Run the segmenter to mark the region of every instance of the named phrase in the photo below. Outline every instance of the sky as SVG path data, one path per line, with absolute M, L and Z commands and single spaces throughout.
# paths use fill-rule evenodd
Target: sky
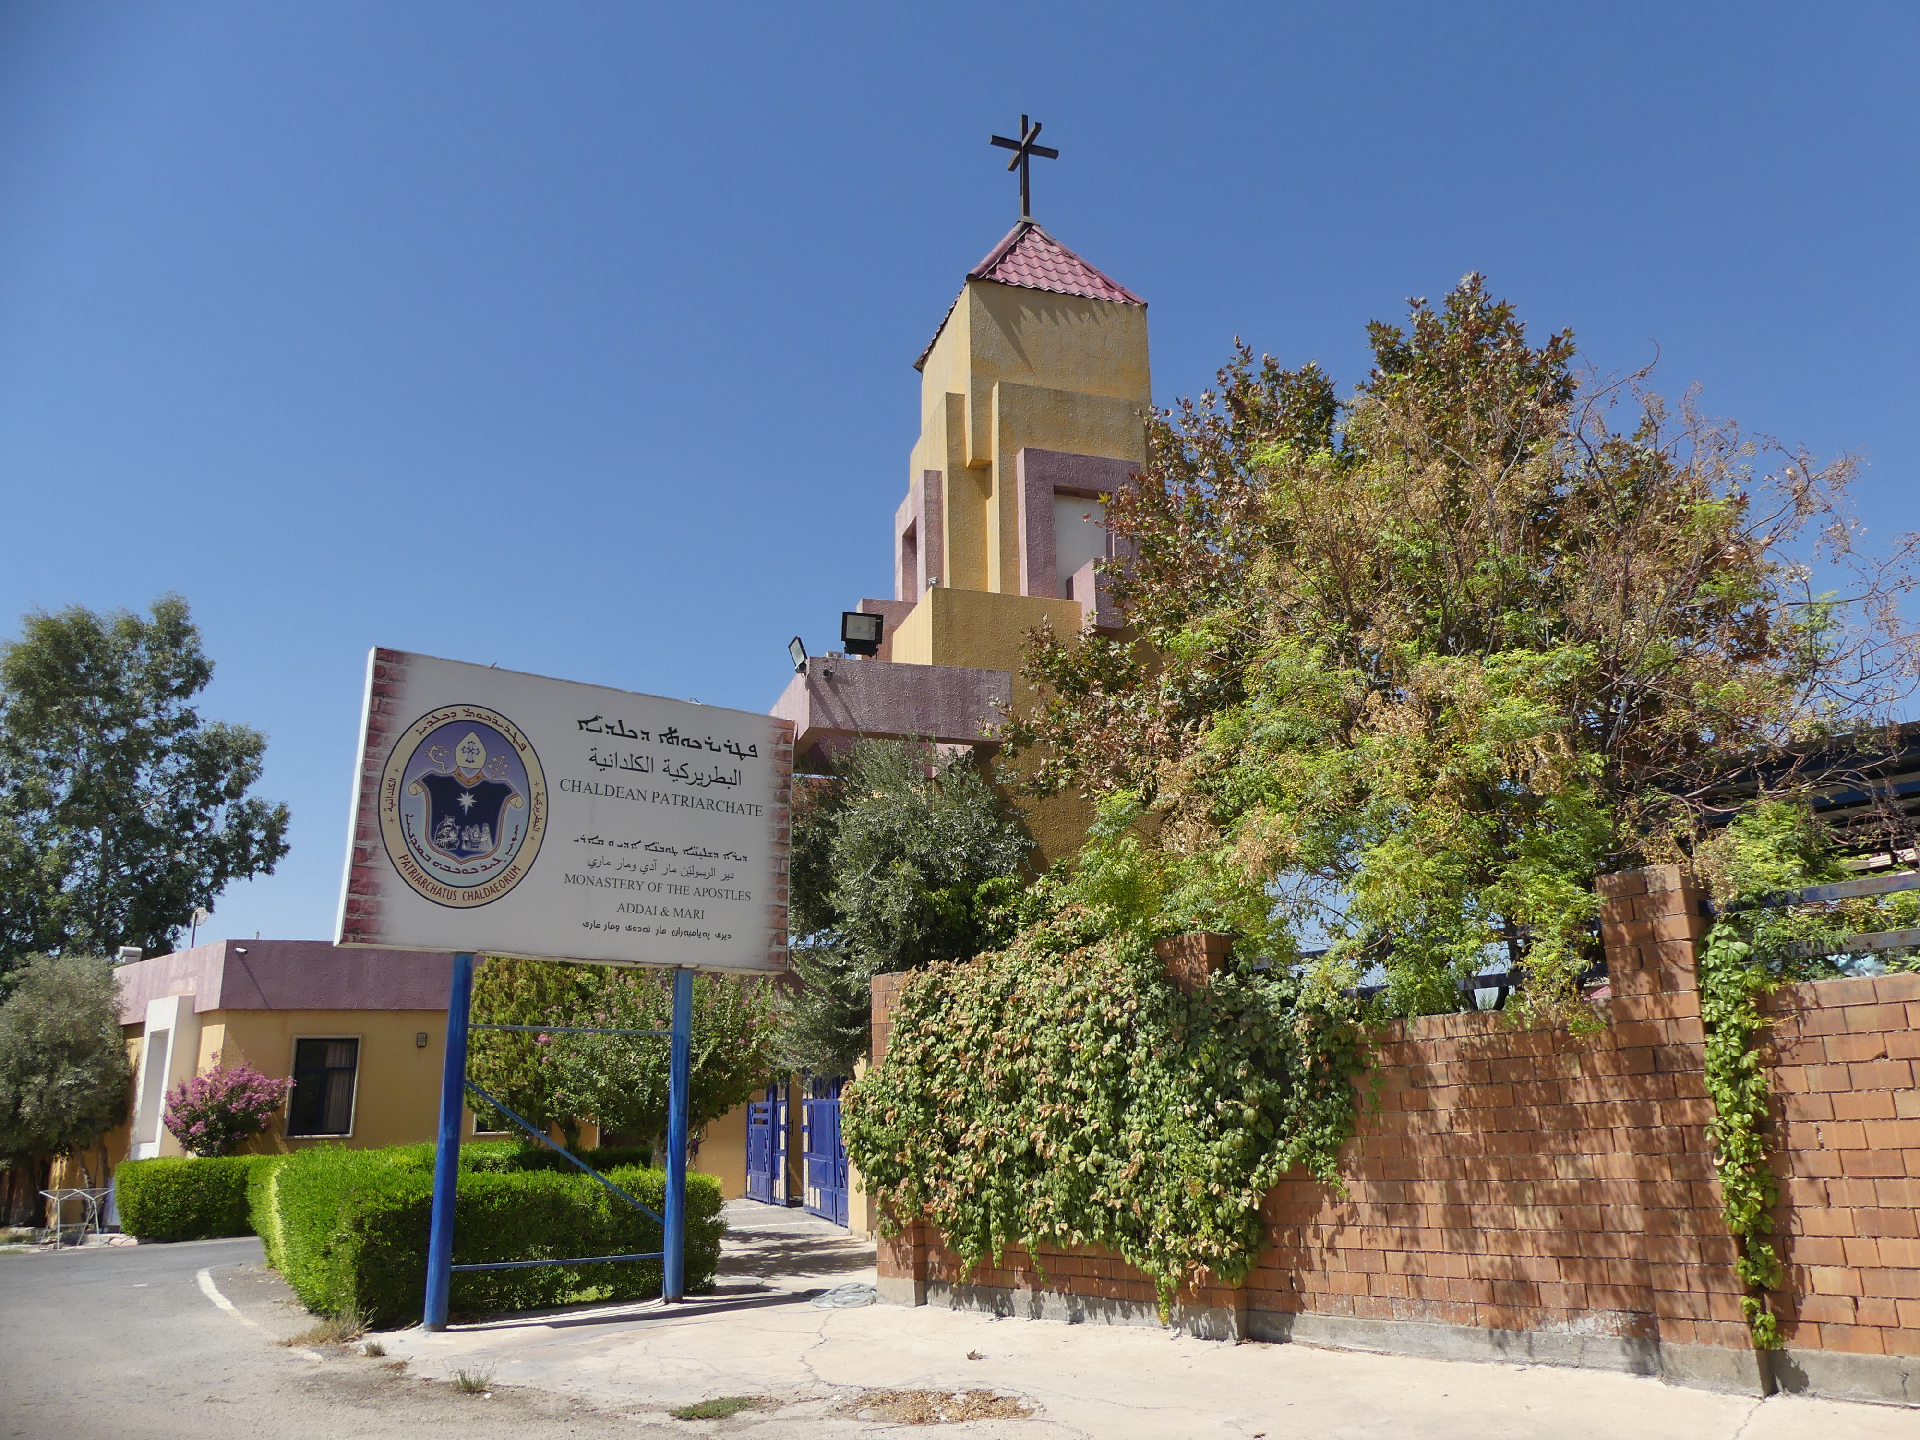
M 1366 373 L 1365 326 L 1480 270 L 1540 336 L 1567 327 L 1603 372 L 1658 362 L 1655 386 L 1825 456 L 1857 453 L 1869 541 L 1920 527 L 1916 257 L 1920 10 L 1901 4 L 729 5 L 427 3 L 290 5 L 0 0 L 0 639 L 32 609 L 144 607 L 168 590 L 187 596 L 217 669 L 201 709 L 270 737 L 259 794 L 292 807 L 291 850 L 274 874 L 230 888 L 200 936 L 331 937 L 367 651 L 376 644 L 763 712 L 789 679 L 788 637 L 835 645 L 839 610 L 890 593 L 890 534 L 919 420 L 917 357 L 966 274 L 1018 217 L 1016 182 L 987 141 L 1032 113 L 1062 158 L 1033 165 L 1034 214 L 1057 238 L 1148 300 L 1156 402 L 1202 390 L 1237 338 L 1292 365 L 1316 359 L 1346 388 Z

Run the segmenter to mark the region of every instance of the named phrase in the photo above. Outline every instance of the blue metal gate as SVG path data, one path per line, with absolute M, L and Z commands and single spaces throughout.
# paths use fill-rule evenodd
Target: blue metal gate
M 815 1077 L 809 1081 L 809 1093 L 803 1101 L 805 1182 L 805 1210 L 844 1228 L 848 1223 L 848 1164 L 841 1134 L 840 1097 L 844 1079 Z
M 767 1204 L 785 1204 L 785 1176 L 787 1108 L 784 1085 L 769 1085 L 764 1100 L 750 1102 L 748 1106 L 746 1180 L 748 1198 Z

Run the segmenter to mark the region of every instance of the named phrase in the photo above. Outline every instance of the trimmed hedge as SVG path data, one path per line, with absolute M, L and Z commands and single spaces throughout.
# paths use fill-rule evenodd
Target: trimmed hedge
M 432 1182 L 431 1144 L 377 1150 L 311 1149 L 286 1158 L 263 1173 L 253 1193 L 254 1227 L 266 1242 L 268 1258 L 310 1310 L 333 1315 L 354 1308 L 372 1324 L 400 1324 L 417 1318 L 424 1293 Z M 661 1226 L 607 1193 L 599 1184 L 545 1151 L 506 1144 L 464 1146 L 456 1206 L 454 1263 L 593 1256 L 659 1250 Z M 631 1301 L 660 1293 L 659 1262 L 623 1262 L 455 1275 L 449 1305 L 456 1313 L 475 1314 L 601 1299 Z M 687 1285 L 694 1290 L 712 1282 L 724 1229 L 720 1183 L 711 1176 L 688 1175 Z M 664 1207 L 664 1172 L 616 1165 L 608 1177 L 655 1211 Z M 595 1151 L 584 1157 L 601 1169 L 612 1156 Z
M 479 1142 L 463 1146 L 461 1154 L 462 1169 L 487 1172 L 514 1172 L 543 1171 L 572 1175 L 581 1173 L 551 1148 L 514 1142 Z M 604 1174 L 618 1168 L 650 1168 L 650 1151 L 645 1147 L 600 1147 L 580 1153 L 580 1158 Z M 431 1162 L 431 1147 L 427 1147 L 429 1166 Z
M 114 1170 L 115 1197 L 123 1230 L 143 1240 L 174 1241 L 247 1235 L 253 1229 L 249 1215 L 249 1187 L 252 1176 L 283 1157 L 269 1156 L 180 1157 L 122 1161 Z

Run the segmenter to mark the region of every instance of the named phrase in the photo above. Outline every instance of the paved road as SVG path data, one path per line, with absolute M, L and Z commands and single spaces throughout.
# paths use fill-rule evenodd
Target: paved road
M 277 1344 L 314 1323 L 262 1261 L 260 1242 L 251 1238 L 168 1245 L 91 1248 L 58 1252 L 0 1250 L 0 1436 L 51 1440 L 402 1440 L 574 1437 L 687 1435 L 691 1427 L 666 1419 L 656 1408 L 638 1412 L 525 1389 L 497 1390 L 486 1400 L 339 1347 L 297 1352 Z M 202 1271 L 239 1314 L 220 1308 L 197 1280 Z
M 1007 1320 L 934 1308 L 823 1309 L 807 1303 L 808 1291 L 870 1275 L 871 1249 L 792 1213 L 742 1211 L 714 1294 L 672 1313 L 653 1305 L 518 1317 L 457 1327 L 441 1337 L 408 1330 L 383 1337 L 393 1355 L 376 1359 L 338 1346 L 280 1346 L 312 1324 L 250 1240 L 0 1255 L 0 1440 L 528 1440 L 728 1436 L 738 1440 L 843 1440 L 924 1432 L 869 1403 L 979 1387 L 1019 1400 L 1026 1417 L 976 1420 L 957 1431 L 978 1440 L 1248 1440 L 1258 1435 L 1354 1440 L 1915 1440 L 1917 1413 L 1783 1396 L 1765 1402 L 1670 1388 L 1648 1379 L 1574 1371 L 1405 1359 L 1287 1346 L 1224 1346 L 1151 1331 Z M 778 1404 L 719 1422 L 676 1423 L 666 1407 L 712 1396 L 769 1394 Z M 486 1398 L 459 1393 L 445 1378 L 461 1367 L 486 1369 L 508 1382 Z

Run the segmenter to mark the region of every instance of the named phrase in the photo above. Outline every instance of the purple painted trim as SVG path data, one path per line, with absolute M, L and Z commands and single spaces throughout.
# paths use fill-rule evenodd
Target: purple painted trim
M 962 667 L 894 663 L 848 656 L 837 660 L 812 659 L 805 674 L 796 674 L 771 712 L 796 726 L 795 757 L 801 757 L 818 746 L 833 754 L 860 738 L 925 738 L 938 743 L 974 746 L 997 743 L 992 731 L 1004 720 L 1011 706 L 1010 672 Z
M 895 559 L 896 599 L 916 603 L 927 588 L 928 576 L 943 576 L 944 520 L 942 507 L 943 473 L 937 470 L 927 470 L 910 483 L 909 495 L 895 513 Z M 910 529 L 914 535 L 914 554 L 910 562 L 906 553 L 906 537 Z
M 1071 578 L 1072 598 L 1083 606 L 1084 628 L 1117 629 L 1124 623 L 1113 600 L 1111 582 L 1108 575 L 1097 570 L 1098 561 L 1088 561 Z
M 1060 492 L 1105 497 L 1115 492 L 1140 470 L 1138 462 L 1027 448 L 1017 452 L 1016 467 L 1020 544 L 1020 594 L 1058 599 L 1061 594 L 1054 528 L 1054 497 Z
M 922 473 L 920 490 L 921 502 L 919 541 L 919 592 L 924 595 L 930 577 L 939 577 L 943 584 L 951 584 L 945 565 L 944 524 L 944 476 L 941 470 L 927 470 Z
M 444 1010 L 453 957 L 446 953 L 339 947 L 325 941 L 227 940 L 119 967 L 121 1024 L 141 1024 L 150 1000 L 176 995 L 192 995 L 196 1014 L 225 1010 Z
M 893 526 L 894 532 L 894 576 L 896 600 L 911 600 L 915 597 L 918 569 L 918 486 L 910 480 L 908 494 L 896 509 Z M 913 532 L 916 555 L 910 562 L 906 553 L 907 535 Z

